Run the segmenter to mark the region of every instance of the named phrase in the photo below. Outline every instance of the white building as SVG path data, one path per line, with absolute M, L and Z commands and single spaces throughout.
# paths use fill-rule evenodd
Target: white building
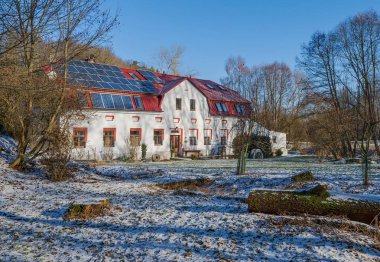
M 195 155 L 202 156 L 226 154 L 231 156 L 232 152 L 231 144 L 235 134 L 234 127 L 238 120 L 246 117 L 250 110 L 250 103 L 236 92 L 226 87 L 208 80 L 154 73 L 147 71 L 120 68 L 113 66 L 77 61 L 69 64 L 69 76 L 68 80 L 70 84 L 84 87 L 82 94 L 88 107 L 89 117 L 73 124 L 74 157 L 78 159 L 113 159 L 121 157 L 134 157 L 141 158 L 141 145 L 145 144 L 147 148 L 146 159 L 152 158 L 168 159 L 172 156 L 186 156 Z M 283 133 L 272 135 L 272 139 L 276 140 L 276 135 L 281 137 L 278 141 L 273 141 L 276 148 L 282 148 L 286 154 L 286 137 Z

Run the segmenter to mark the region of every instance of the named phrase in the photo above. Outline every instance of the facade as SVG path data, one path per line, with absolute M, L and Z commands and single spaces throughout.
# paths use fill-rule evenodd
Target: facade
M 236 92 L 226 87 L 211 81 L 194 78 L 154 73 L 147 71 L 118 68 L 111 66 L 79 61 L 74 61 L 69 66 L 69 83 L 80 87 L 80 95 L 83 99 L 87 108 L 88 117 L 73 123 L 73 138 L 74 146 L 73 155 L 76 159 L 103 160 L 122 158 L 141 158 L 142 151 L 141 147 L 144 143 L 147 148 L 146 159 L 168 159 L 174 156 L 207 156 L 211 155 L 232 154 L 231 144 L 236 132 L 234 127 L 239 120 L 248 117 L 250 110 L 250 103 Z M 272 139 L 276 140 L 277 147 L 286 150 L 286 134 L 273 134 Z M 261 126 L 266 133 L 270 132 Z

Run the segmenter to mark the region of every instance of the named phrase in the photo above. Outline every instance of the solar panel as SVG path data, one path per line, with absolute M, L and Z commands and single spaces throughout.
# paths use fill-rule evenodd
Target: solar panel
M 130 96 L 122 96 L 122 99 L 124 104 L 124 108 L 127 109 L 134 109 L 132 101 Z
M 145 75 L 148 81 L 135 80 L 127 79 L 119 68 L 115 66 L 91 63 L 82 61 L 71 61 L 68 66 L 68 80 L 70 84 L 79 85 L 103 89 L 107 89 L 138 92 L 151 93 L 156 93 L 156 88 L 152 82 L 163 82 L 158 77 L 153 74 L 153 72 L 141 70 L 139 72 Z M 54 69 L 58 74 L 62 74 L 63 72 L 62 66 L 57 65 Z
M 162 80 L 156 76 L 153 72 L 149 71 L 141 70 L 137 70 L 140 74 L 144 76 L 144 78 L 145 78 L 149 81 L 157 83 L 162 83 Z
M 124 107 L 122 99 L 120 95 L 112 95 L 112 98 L 114 103 L 115 109 L 124 109 Z
M 102 103 L 102 98 L 100 94 L 92 93 L 91 92 L 92 106 L 95 108 L 104 108 L 103 101 Z

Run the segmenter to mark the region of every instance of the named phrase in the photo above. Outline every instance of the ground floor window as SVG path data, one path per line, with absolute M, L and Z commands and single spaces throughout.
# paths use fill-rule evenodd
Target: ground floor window
M 204 129 L 204 145 L 211 145 L 212 135 L 212 130 L 210 129 Z
M 228 137 L 228 130 L 226 129 L 221 129 L 220 132 L 220 139 L 221 145 L 227 145 Z
M 87 128 L 74 128 L 73 131 L 73 139 L 74 147 L 77 148 L 84 148 L 86 147 L 87 137 Z
M 190 146 L 194 146 L 197 145 L 198 135 L 198 130 L 196 129 L 190 129 L 189 132 L 189 142 Z
M 139 146 L 141 141 L 141 128 L 131 128 L 130 131 L 130 142 L 131 146 Z
M 115 146 L 116 136 L 116 129 L 114 128 L 104 128 L 103 131 L 103 135 L 104 147 L 113 147 Z
M 154 129 L 153 137 L 154 139 L 154 145 L 161 145 L 163 144 L 164 134 L 164 130 L 162 129 Z

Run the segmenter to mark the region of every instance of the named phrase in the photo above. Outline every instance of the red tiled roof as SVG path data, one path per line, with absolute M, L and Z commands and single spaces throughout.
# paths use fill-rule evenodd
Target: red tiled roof
M 177 76 L 171 75 L 155 73 L 164 81 L 164 85 L 161 91 L 162 95 L 166 93 L 186 79 L 196 87 L 208 100 L 211 115 L 230 116 L 239 116 L 248 114 L 250 111 L 250 102 L 246 99 L 242 97 L 239 93 L 227 87 L 218 84 L 212 81 L 188 77 Z M 227 106 L 229 112 L 219 112 L 216 107 L 215 103 L 222 102 Z M 236 111 L 235 104 L 244 105 L 244 110 L 245 110 L 243 114 Z M 212 87 L 212 89 L 206 85 L 208 84 Z

